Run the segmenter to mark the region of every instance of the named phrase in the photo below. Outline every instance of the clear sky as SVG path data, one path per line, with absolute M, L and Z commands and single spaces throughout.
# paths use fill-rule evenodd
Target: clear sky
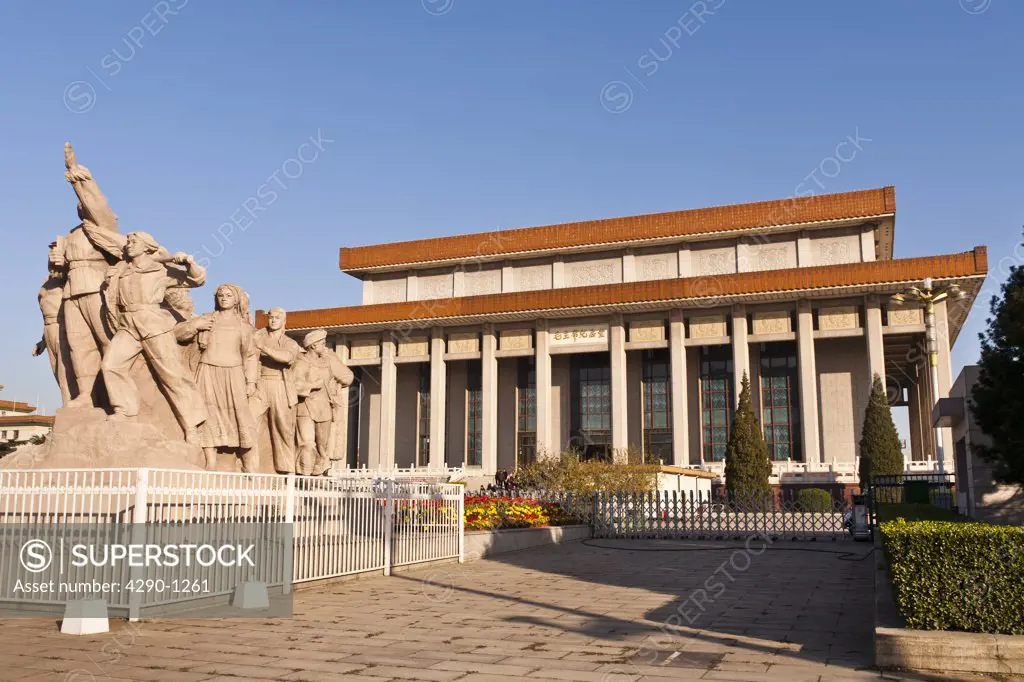
M 4 398 L 38 402 L 51 414 L 60 400 L 46 361 L 29 355 L 42 330 L 35 294 L 45 275 L 46 244 L 76 224 L 74 193 L 63 177 L 63 142 L 70 140 L 109 198 L 124 230 L 146 229 L 167 247 L 209 259 L 209 283 L 234 282 L 249 291 L 254 307 L 316 308 L 358 303 L 358 283 L 337 270 L 337 247 L 788 197 L 802 184 L 820 193 L 897 185 L 896 257 L 965 251 L 986 243 L 990 256 L 989 292 L 1003 280 L 1024 225 L 1022 161 L 1024 3 L 1013 0 L 829 2 L 522 0 L 384 0 L 301 2 L 147 0 L 130 3 L 3 3 L 0 7 L 0 44 L 6 55 L 0 116 L 0 199 L 7 217 L 0 238 L 4 260 L 0 378 Z M 975 360 L 988 303 L 977 306 L 954 350 L 954 371 Z M 212 285 L 194 295 L 200 312 L 212 308 Z M 854 155 L 847 145 L 836 162 L 836 146 L 850 136 L 860 141 Z

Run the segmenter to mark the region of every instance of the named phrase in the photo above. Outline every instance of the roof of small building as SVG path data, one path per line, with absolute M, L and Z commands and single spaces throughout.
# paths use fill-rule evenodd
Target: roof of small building
M 794 228 L 812 229 L 876 221 L 877 258 L 890 259 L 893 253 L 893 223 L 895 215 L 895 187 L 888 186 L 874 189 L 687 210 L 514 229 L 355 247 L 340 248 L 339 268 L 359 278 L 370 272 L 416 267 L 430 267 L 462 260 L 478 262 L 503 258 L 532 256 L 554 251 L 593 250 L 597 247 L 632 246 L 672 241 L 678 238 L 705 239 L 749 233 L 765 234 Z
M 41 425 L 42 426 L 53 426 L 55 417 L 51 415 L 34 415 L 28 414 L 26 415 L 12 415 L 0 416 L 0 427 L 11 427 Z
M 5 400 L 0 400 L 0 410 L 10 410 L 20 412 L 33 412 L 37 409 L 36 407 L 24 402 Z

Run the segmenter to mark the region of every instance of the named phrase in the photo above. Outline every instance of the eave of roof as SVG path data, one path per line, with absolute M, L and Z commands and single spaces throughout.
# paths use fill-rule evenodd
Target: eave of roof
M 0 400 L 0 409 L 5 410 L 12 410 L 22 412 L 34 412 L 37 408 L 27 403 L 18 401 Z
M 488 295 L 298 311 L 288 312 L 287 329 L 294 330 L 325 328 L 334 331 L 368 331 L 399 328 L 404 329 L 486 322 L 494 322 L 665 308 L 704 308 L 744 301 L 781 300 L 802 297 L 814 298 L 892 292 L 928 277 L 941 281 L 955 281 L 964 285 L 971 299 L 951 317 L 953 341 L 987 272 L 987 250 L 979 245 L 972 252 L 916 258 L 633 282 L 619 284 L 505 293 Z M 265 313 L 257 310 L 257 326 L 265 326 Z
M 55 417 L 51 415 L 7 415 L 5 416 L 0 416 L 0 426 L 10 427 L 11 426 L 26 426 L 37 425 L 52 426 L 54 422 Z
M 339 268 L 358 277 L 371 272 L 416 267 L 432 267 L 465 260 L 482 261 L 539 255 L 554 251 L 567 252 L 615 246 L 636 246 L 682 239 L 720 238 L 755 232 L 761 234 L 801 228 L 810 229 L 877 221 L 878 259 L 885 260 L 892 258 L 892 225 L 895 215 L 895 187 L 888 186 L 875 189 L 687 210 L 418 240 L 339 249 Z

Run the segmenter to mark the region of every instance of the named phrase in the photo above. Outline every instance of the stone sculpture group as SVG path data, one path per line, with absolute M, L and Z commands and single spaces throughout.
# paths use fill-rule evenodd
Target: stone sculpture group
M 353 382 L 353 374 L 328 346 L 325 330 L 309 331 L 300 344 L 285 334 L 285 310 L 271 308 L 266 329 L 254 330 L 247 295 L 237 284 L 221 284 L 214 294 L 214 312 L 196 315 L 189 289 L 204 286 L 207 271 L 185 252 L 170 253 L 149 234 L 139 231 L 121 234 L 116 217 L 88 169 L 78 164 L 70 144 L 65 144 L 65 176 L 77 194 L 79 225 L 49 245 L 48 276 L 38 294 L 44 326 L 42 339 L 33 347 L 33 355 L 47 354 L 64 403 L 55 420 L 54 435 L 102 418 L 106 428 L 131 440 L 127 424 L 138 421 L 159 422 L 160 400 L 168 406 L 178 429 L 162 424 L 164 435 L 176 436 L 193 450 L 202 449 L 202 466 L 217 469 L 219 453 L 231 454 L 245 473 L 261 471 L 260 425 L 265 416 L 274 472 L 320 475 L 329 470 L 334 439 L 332 428 L 340 411 L 348 408 L 343 389 Z M 88 431 L 80 430 L 76 446 L 86 448 L 81 436 Z M 184 463 L 161 461 L 168 466 Z

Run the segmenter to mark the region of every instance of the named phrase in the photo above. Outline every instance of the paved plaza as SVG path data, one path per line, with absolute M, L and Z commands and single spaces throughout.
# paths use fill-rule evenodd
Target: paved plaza
M 854 542 L 777 542 L 765 551 L 760 540 L 749 543 L 596 540 L 523 552 L 462 565 L 449 564 L 394 576 L 365 578 L 297 592 L 293 619 L 117 621 L 111 634 L 83 637 L 60 635 L 53 621 L 5 620 L 0 623 L 0 678 L 7 680 L 48 680 L 71 682 L 246 680 L 424 680 L 474 682 L 489 680 L 570 680 L 608 682 L 669 679 L 813 681 L 876 680 L 881 675 L 870 670 L 873 598 L 871 548 Z M 885 679 L 940 679 L 888 674 Z

